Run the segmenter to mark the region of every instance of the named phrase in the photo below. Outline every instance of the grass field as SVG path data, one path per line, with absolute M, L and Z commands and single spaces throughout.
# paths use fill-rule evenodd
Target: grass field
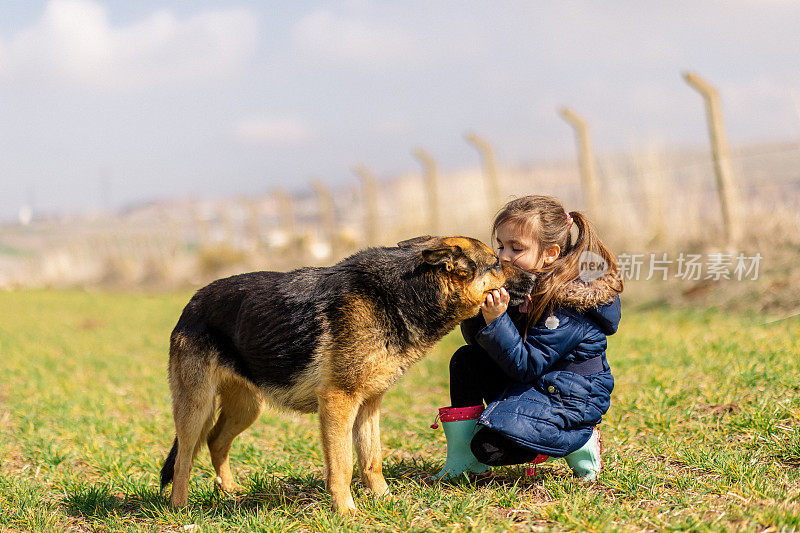
M 445 443 L 441 430 L 429 429 L 437 408 L 447 403 L 447 361 L 461 339 L 452 333 L 389 393 L 383 407 L 384 468 L 394 496 L 375 500 L 354 480 L 353 487 L 359 514 L 346 520 L 333 513 L 321 480 L 321 457 L 316 416 L 269 412 L 234 443 L 231 460 L 241 490 L 230 496 L 215 494 L 208 452 L 202 451 L 193 473 L 189 508 L 173 511 L 159 492 L 157 474 L 173 437 L 166 373 L 168 335 L 189 294 L 141 295 L 43 291 L 0 292 L 0 529 L 6 531 L 190 531 L 199 531 L 388 530 L 628 530 L 800 530 L 800 320 L 796 318 L 765 325 L 761 317 L 708 311 L 626 309 L 620 333 L 610 339 L 609 358 L 617 380 L 612 407 L 603 424 L 606 469 L 599 483 L 574 482 L 563 462 L 540 466 L 535 477 L 525 477 L 523 467 L 498 469 L 496 478 L 480 484 L 438 485 L 425 482 L 444 462 Z

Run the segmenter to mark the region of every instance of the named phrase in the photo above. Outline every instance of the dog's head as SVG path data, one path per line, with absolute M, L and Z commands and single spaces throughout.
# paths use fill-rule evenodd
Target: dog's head
M 414 248 L 418 251 L 421 262 L 431 268 L 441 280 L 443 288 L 448 298 L 457 301 L 466 318 L 475 315 L 489 292 L 505 287 L 511 297 L 509 305 L 520 305 L 533 288 L 535 277 L 521 269 L 509 264 L 502 263 L 494 251 L 479 240 L 461 236 L 439 237 L 424 236 L 397 243 L 402 248 Z

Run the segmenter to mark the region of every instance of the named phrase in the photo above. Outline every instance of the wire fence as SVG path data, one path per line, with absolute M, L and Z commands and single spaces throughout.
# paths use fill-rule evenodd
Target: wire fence
M 262 196 L 234 199 L 182 200 L 144 206 L 122 213 L 55 221 L 35 221 L 28 227 L 4 227 L 0 259 L 0 286 L 83 285 L 150 285 L 167 288 L 202 283 L 214 277 L 252 269 L 289 269 L 303 265 L 327 265 L 365 246 L 386 245 L 420 234 L 463 234 L 487 240 L 492 217 L 500 205 L 512 197 L 528 194 L 550 194 L 559 198 L 568 210 L 586 210 L 579 167 L 574 161 L 556 161 L 534 164 L 496 167 L 495 185 L 487 184 L 485 166 L 446 171 L 436 177 L 434 189 L 425 171 L 387 178 L 375 177 L 369 188 L 362 179 L 330 188 L 320 183 L 289 193 L 277 190 Z M 617 251 L 654 251 L 724 246 L 724 230 L 709 150 L 671 150 L 651 148 L 637 153 L 605 155 L 597 158 L 601 208 L 594 218 L 603 238 Z M 754 249 L 767 239 L 797 239 L 800 231 L 800 142 L 743 147 L 731 153 L 746 234 L 739 246 Z

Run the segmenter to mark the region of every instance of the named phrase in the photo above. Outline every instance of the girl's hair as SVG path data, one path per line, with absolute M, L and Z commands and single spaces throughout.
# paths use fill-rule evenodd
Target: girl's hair
M 555 197 L 543 195 L 530 195 L 512 200 L 505 205 L 496 216 L 492 228 L 492 241 L 495 242 L 498 228 L 503 224 L 510 223 L 516 225 L 521 231 L 530 236 L 535 236 L 541 254 L 556 243 L 560 246 L 560 255 L 550 265 L 542 266 L 537 271 L 537 282 L 532 295 L 533 305 L 528 315 L 526 331 L 530 325 L 535 324 L 547 312 L 551 312 L 555 298 L 559 290 L 579 277 L 579 261 L 582 254 L 587 251 L 597 254 L 604 259 L 608 274 L 592 282 L 603 283 L 619 294 L 623 289 L 623 282 L 618 273 L 618 264 L 615 256 L 601 241 L 592 225 L 583 213 L 576 211 L 567 213 L 561 203 Z M 577 237 L 573 243 L 570 230 L 573 222 L 577 228 Z

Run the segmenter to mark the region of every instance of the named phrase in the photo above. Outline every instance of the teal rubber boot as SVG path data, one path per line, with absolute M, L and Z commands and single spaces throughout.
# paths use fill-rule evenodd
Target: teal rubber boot
M 435 479 L 445 481 L 456 479 L 464 474 L 482 474 L 489 471 L 489 466 L 479 462 L 470 449 L 470 443 L 475 432 L 477 420 L 484 409 L 482 405 L 473 407 L 459 408 L 440 408 L 437 419 L 441 420 L 447 443 L 447 455 L 445 464 L 441 471 L 434 476 Z M 431 427 L 435 429 L 438 425 L 434 423 Z
M 565 459 L 568 465 L 572 470 L 575 477 L 585 481 L 596 481 L 602 470 L 601 442 L 599 429 L 595 428 L 589 440 L 579 449 L 566 456 Z

